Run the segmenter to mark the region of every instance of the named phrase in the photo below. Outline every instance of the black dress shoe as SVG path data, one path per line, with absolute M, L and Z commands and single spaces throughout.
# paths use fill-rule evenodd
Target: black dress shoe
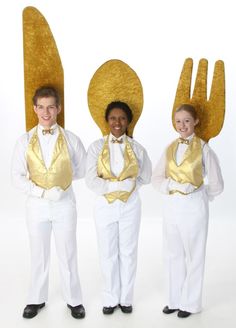
M 81 319 L 85 317 L 85 309 L 83 305 L 81 304 L 76 306 L 72 306 L 68 304 L 67 305 L 70 310 L 71 310 L 71 314 L 73 317 L 77 319 Z
M 107 315 L 108 314 L 113 314 L 114 310 L 118 307 L 116 306 L 112 307 L 103 307 L 103 314 Z
M 192 314 L 190 312 L 186 311 L 179 310 L 178 314 L 176 315 L 180 318 L 186 318 L 190 316 Z
M 120 304 L 119 305 L 119 306 L 122 312 L 125 313 L 132 313 L 133 307 L 132 309 L 132 305 L 128 306 L 124 306 Z
M 38 314 L 38 310 L 44 307 L 45 305 L 45 303 L 40 303 L 42 304 L 30 304 L 28 305 L 24 308 L 23 317 L 29 319 L 34 317 Z
M 163 313 L 167 314 L 171 314 L 179 310 L 177 309 L 171 309 L 167 306 L 166 305 L 163 309 Z

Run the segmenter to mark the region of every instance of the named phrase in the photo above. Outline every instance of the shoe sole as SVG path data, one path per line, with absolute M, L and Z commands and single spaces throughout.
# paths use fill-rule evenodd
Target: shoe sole
M 77 319 L 81 319 L 85 318 L 85 314 L 77 315 L 75 315 L 71 313 L 72 316 Z

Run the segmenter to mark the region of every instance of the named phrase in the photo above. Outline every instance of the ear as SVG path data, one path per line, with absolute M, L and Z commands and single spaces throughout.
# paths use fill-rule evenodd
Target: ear
M 194 123 L 194 127 L 195 126 L 199 123 L 199 119 L 197 118 Z
M 57 113 L 58 115 L 61 111 L 61 107 L 60 104 L 57 108 Z
M 33 108 L 35 113 L 37 114 L 37 108 L 34 104 Z

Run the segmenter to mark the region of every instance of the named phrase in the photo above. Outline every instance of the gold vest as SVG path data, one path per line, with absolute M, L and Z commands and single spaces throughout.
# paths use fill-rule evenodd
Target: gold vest
M 135 179 L 138 175 L 139 168 L 137 159 L 133 150 L 130 144 L 127 139 L 125 140 L 124 161 L 124 167 L 122 171 L 118 177 L 114 176 L 111 172 L 110 163 L 110 158 L 109 147 L 108 143 L 109 137 L 107 137 L 102 150 L 98 158 L 97 168 L 97 172 L 99 177 L 104 179 L 108 179 L 110 181 L 121 181 L 126 179 L 131 178 Z M 108 202 L 111 203 L 118 199 L 124 202 L 126 202 L 131 194 L 135 188 L 135 184 L 131 192 L 123 191 L 117 191 L 109 193 L 104 195 Z
M 167 161 L 166 162 L 166 177 L 169 177 L 174 180 L 180 183 L 190 183 L 196 187 L 196 189 L 202 185 L 203 181 L 203 176 L 202 171 L 203 173 L 202 162 L 202 152 L 201 139 L 196 136 L 194 136 L 191 141 L 184 155 L 181 164 L 177 165 L 175 157 L 176 157 L 176 153 L 178 145 L 178 139 L 176 140 L 168 147 L 166 157 Z M 170 193 L 181 192 L 177 190 L 172 192 Z
M 71 162 L 67 146 L 67 142 L 59 127 L 59 135 L 56 142 L 51 163 L 49 168 L 47 169 L 43 160 L 36 128 L 36 129 L 29 143 L 27 151 L 27 162 L 29 173 L 30 178 L 36 185 L 41 187 L 45 189 L 49 189 L 55 186 L 58 186 L 65 190 L 71 185 L 72 181 L 72 171 Z

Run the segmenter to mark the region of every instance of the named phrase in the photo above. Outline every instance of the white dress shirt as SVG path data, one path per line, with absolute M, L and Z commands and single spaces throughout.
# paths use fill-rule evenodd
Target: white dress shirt
M 134 185 L 135 181 L 132 179 L 126 179 L 122 181 L 112 182 L 108 180 L 98 177 L 97 170 L 97 163 L 99 155 L 101 152 L 107 137 L 106 135 L 104 138 L 98 140 L 91 144 L 88 150 L 86 170 L 86 183 L 89 188 L 99 195 L 103 195 L 110 192 L 115 191 L 131 191 Z M 142 184 L 146 184 L 150 183 L 152 167 L 151 162 L 149 158 L 145 149 L 141 145 L 131 138 L 125 135 L 124 135 L 117 139 L 123 139 L 124 142 L 126 137 L 127 138 L 136 156 L 138 162 L 139 170 L 138 176 L 136 180 L 136 189 L 140 187 Z M 110 154 L 110 165 L 112 173 L 117 177 L 122 172 L 124 165 L 124 156 L 125 142 L 121 143 L 112 143 L 110 139 L 115 138 L 111 133 L 108 137 L 108 141 Z
M 223 190 L 224 184 L 219 163 L 218 159 L 214 151 L 210 148 L 208 144 L 201 140 L 202 150 L 202 159 L 203 173 L 203 177 L 207 179 L 205 187 L 210 200 L 213 200 L 215 196 L 219 195 Z M 169 194 L 169 190 L 178 189 L 178 185 L 181 189 L 180 190 L 185 193 L 194 192 L 195 187 L 189 183 L 181 184 L 175 181 L 170 178 L 166 178 L 166 173 L 165 175 L 166 167 L 166 149 L 160 159 L 153 172 L 152 181 L 154 188 L 165 194 Z M 188 145 L 179 143 L 177 148 L 176 155 L 176 163 L 179 165 L 181 162 Z M 190 142 L 194 135 L 194 134 L 189 137 L 188 138 Z
M 42 131 L 43 127 L 39 125 L 35 127 L 20 137 L 17 142 L 13 153 L 11 173 L 13 185 L 20 190 L 25 193 L 32 196 L 41 197 L 44 191 L 44 189 L 38 186 L 29 179 L 29 174 L 27 166 L 27 153 L 28 145 L 36 129 L 38 135 L 42 156 L 46 167 L 49 168 L 52 158 L 54 149 L 59 132 L 59 126 L 56 124 L 50 128 L 54 128 L 54 134 L 47 134 L 43 135 Z M 66 139 L 72 167 L 72 176 L 73 180 L 78 179 L 84 177 L 85 173 L 86 156 L 86 152 L 82 143 L 80 139 L 75 134 L 60 127 L 61 130 Z

